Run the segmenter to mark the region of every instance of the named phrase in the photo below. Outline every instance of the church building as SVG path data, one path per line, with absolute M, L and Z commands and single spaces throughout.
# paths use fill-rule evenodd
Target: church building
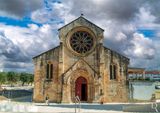
M 71 103 L 75 102 L 75 98 L 77 95 L 82 102 L 91 103 L 97 103 L 104 102 L 102 103 L 117 102 L 128 102 L 128 85 L 127 72 L 129 63 L 129 59 L 119 53 L 108 48 L 103 45 L 104 39 L 104 30 L 88 20 L 82 16 L 71 22 L 64 26 L 59 29 L 59 36 L 60 44 L 56 47 L 38 55 L 33 58 L 34 66 L 34 87 L 33 102 L 45 102 L 46 96 L 50 102 L 61 103 Z

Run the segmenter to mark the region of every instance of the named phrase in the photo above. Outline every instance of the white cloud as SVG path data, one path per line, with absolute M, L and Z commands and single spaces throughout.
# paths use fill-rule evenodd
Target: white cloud
M 151 25 L 158 26 L 158 24 L 154 22 L 158 19 L 157 18 L 153 13 L 152 10 L 148 7 L 144 1 L 142 2 L 138 1 L 132 2 L 124 0 L 120 1 L 108 0 L 105 1 L 101 4 L 93 4 L 98 1 L 85 1 L 81 0 L 78 2 L 81 2 L 88 5 L 88 6 L 81 4 L 77 4 L 74 2 L 76 1 L 72 0 L 73 4 L 75 4 L 74 6 L 69 6 L 73 8 L 70 11 L 70 15 L 77 15 L 81 11 L 76 9 L 78 9 L 82 8 L 86 17 L 87 17 L 95 23 L 104 29 L 105 29 L 105 45 L 119 52 L 123 53 L 130 58 L 131 58 L 131 66 L 139 66 L 143 67 L 142 65 L 147 68 L 155 67 L 155 63 L 153 63 L 149 61 L 155 60 L 159 55 L 160 54 L 155 52 L 159 50 L 159 48 L 155 46 L 155 42 L 151 39 L 150 38 L 138 33 L 137 30 L 141 25 L 141 27 L 145 26 L 144 27 Z M 145 63 L 143 62 L 149 62 L 151 63 Z M 159 64 L 158 62 L 159 66 L 160 68 L 160 62 Z M 150 4 L 148 5 L 152 5 L 154 4 Z
M 41 53 L 49 49 L 54 47 L 59 44 L 58 37 L 56 33 L 57 32 L 53 32 L 52 28 L 49 24 L 45 24 L 40 27 L 37 27 L 39 26 L 33 24 L 29 25 L 29 28 L 24 28 L 15 26 L 3 25 L 1 23 L 0 28 L 1 33 L 0 36 L 0 54 L 4 56 L 3 60 L 2 58 L 1 60 L 1 64 L 3 64 L 0 68 L 5 70 L 10 68 L 11 70 L 13 67 L 18 68 L 22 67 L 26 68 L 23 70 L 32 70 L 33 66 L 34 65 L 31 62 L 32 57 Z M 33 65 L 31 66 L 30 66 L 31 64 Z M 16 64 L 17 66 L 14 65 Z M 15 58 L 14 56 L 15 54 Z
M 156 56 L 155 54 L 158 48 L 155 47 L 155 42 L 151 39 L 148 37 L 146 37 L 142 34 L 140 34 L 136 31 L 140 28 L 144 28 L 149 29 L 154 26 L 155 29 L 159 28 L 157 23 L 154 22 L 158 20 L 154 12 L 153 14 L 153 6 L 156 3 L 152 3 L 147 0 L 143 0 L 141 1 L 137 0 L 133 1 L 129 0 L 123 0 L 119 1 L 115 0 L 77 0 L 64 1 L 61 3 L 56 3 L 50 2 L 51 7 L 54 11 L 54 13 L 49 13 L 47 17 L 51 18 L 55 17 L 64 20 L 65 25 L 66 24 L 70 22 L 79 16 L 83 12 L 85 17 L 104 29 L 105 43 L 104 45 L 109 47 L 131 58 L 131 61 L 132 66 L 139 66 L 138 63 L 139 62 L 146 60 L 147 61 L 155 58 Z M 42 20 L 46 13 L 47 14 L 44 10 L 44 16 L 42 11 L 40 18 L 36 18 L 41 20 L 42 16 Z M 154 63 L 150 65 L 154 66 Z M 44 20 L 47 21 L 49 20 Z M 157 35 L 158 37 L 158 32 Z
M 152 28 L 152 29 L 157 26 L 157 24 L 155 24 L 156 18 L 155 16 L 151 14 L 150 8 L 146 7 L 142 7 L 139 9 L 139 13 L 136 14 L 135 22 L 137 26 L 138 27 L 147 29 L 148 27 L 149 29 Z
M 39 9 L 41 10 L 37 10 L 32 13 L 31 17 L 33 21 L 40 23 L 45 23 L 51 19 L 52 17 L 51 18 L 52 14 L 47 12 L 47 10 L 43 9 Z
M 143 36 L 143 34 L 134 33 L 133 36 L 133 38 L 130 43 L 133 45 L 129 48 L 127 49 L 129 50 L 125 51 L 127 55 L 128 53 L 131 57 L 132 56 L 145 59 L 152 59 L 155 55 L 155 49 L 154 44 L 152 40 L 148 38 Z
M 140 13 L 137 14 L 139 15 L 137 15 L 139 20 L 137 21 L 140 21 L 141 24 L 146 23 L 144 24 L 149 23 L 153 23 L 156 19 L 156 17 L 151 14 L 150 10 L 143 7 L 140 8 Z
M 154 55 L 155 54 L 154 58 L 151 59 L 137 58 L 134 57 L 134 58 L 131 57 L 130 61 L 131 59 L 131 64 L 129 65 L 134 66 L 150 69 L 153 70 L 160 70 L 160 59 L 159 61 L 160 57 L 160 50 L 159 52 L 160 44 L 159 46 L 160 40 L 154 40 L 154 43 L 153 41 L 155 48 L 155 49 L 154 53 L 155 51 Z
M 44 0 L 13 0 L 15 1 L 11 0 L 13 1 L 7 0 L 1 0 L 0 3 L 0 15 L 3 16 L 11 17 L 16 18 L 21 18 L 25 16 L 27 14 L 38 9 L 42 7 L 43 1 Z
M 104 29 L 106 31 L 104 32 L 105 40 L 104 45 L 113 49 L 127 56 L 131 59 L 131 66 L 142 66 L 143 63 L 144 66 L 149 68 L 153 67 L 157 68 L 160 63 L 156 62 L 157 59 L 160 58 L 160 52 L 156 52 L 160 49 L 157 43 L 160 39 L 158 38 L 156 42 L 152 39 L 143 35 L 138 33 L 137 30 L 140 28 L 144 28 L 151 29 L 149 28 L 159 29 L 160 24 L 158 22 L 159 18 L 154 6 L 159 10 L 156 0 L 153 3 L 148 0 L 141 0 L 143 1 L 135 0 L 119 0 L 121 1 L 113 0 L 72 0 L 66 1 L 68 0 L 63 0 L 62 3 L 54 2 L 47 0 L 49 8 L 45 7 L 38 7 L 32 10 L 31 17 L 34 22 L 37 22 L 43 24 L 40 27 L 35 24 L 29 24 L 27 28 L 6 25 L 0 24 L 0 30 L 4 31 L 5 37 L 9 39 L 13 44 L 15 46 L 20 49 L 23 54 L 27 56 L 33 56 L 46 50 L 54 46 L 59 44 L 58 37 L 56 30 L 64 24 L 58 22 L 62 20 L 66 24 L 79 17 L 81 13 L 84 13 L 84 17 L 85 17 Z M 3 13 L 10 14 L 19 15 L 19 13 L 12 12 L 8 11 L 3 11 Z M 157 33 L 157 37 L 159 38 L 159 33 Z M 43 49 L 39 49 L 40 46 Z M 6 9 L 9 10 L 10 8 Z
M 29 24 L 28 26 L 31 30 L 35 31 L 38 30 L 39 26 L 38 28 L 38 25 L 34 24 Z
M 116 36 L 114 37 L 116 37 L 116 41 L 125 41 L 127 38 L 127 36 L 121 32 L 118 32 Z

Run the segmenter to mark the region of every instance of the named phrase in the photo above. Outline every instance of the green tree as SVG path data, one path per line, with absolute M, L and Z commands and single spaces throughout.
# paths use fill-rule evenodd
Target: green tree
M 17 75 L 15 72 L 8 72 L 7 75 L 7 80 L 11 85 L 12 87 L 15 82 L 16 84 L 19 79 L 18 73 Z
M 31 84 L 32 85 L 34 81 L 34 76 L 32 74 L 28 74 L 28 84 Z
M 0 72 L 0 88 L 1 86 L 1 85 L 5 83 L 6 81 L 6 73 L 4 72 Z
M 22 86 L 24 86 L 24 84 L 28 81 L 28 77 L 27 73 L 21 73 L 20 76 L 20 81 L 22 82 Z

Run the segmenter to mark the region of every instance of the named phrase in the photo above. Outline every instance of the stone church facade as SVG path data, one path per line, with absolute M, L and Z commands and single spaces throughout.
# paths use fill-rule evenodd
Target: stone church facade
M 75 96 L 78 96 L 82 102 L 92 103 L 96 102 L 105 102 L 103 103 L 112 102 L 128 102 L 128 93 L 127 74 L 129 59 L 126 57 L 104 46 L 103 45 L 104 35 L 103 37 L 104 30 L 99 27 L 86 19 L 82 15 L 80 17 L 68 24 L 59 29 L 59 33 L 60 45 L 39 55 L 34 57 L 33 60 L 35 69 L 34 72 L 34 91 L 33 100 L 36 102 L 44 102 L 47 96 L 51 102 L 61 103 L 71 103 L 75 101 Z

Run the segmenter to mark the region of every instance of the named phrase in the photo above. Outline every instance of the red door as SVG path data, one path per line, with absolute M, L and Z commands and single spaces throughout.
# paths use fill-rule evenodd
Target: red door
M 79 96 L 80 100 L 83 101 L 87 101 L 87 81 L 84 77 L 81 77 L 77 78 L 75 85 L 76 85 L 75 88 L 75 96 Z

